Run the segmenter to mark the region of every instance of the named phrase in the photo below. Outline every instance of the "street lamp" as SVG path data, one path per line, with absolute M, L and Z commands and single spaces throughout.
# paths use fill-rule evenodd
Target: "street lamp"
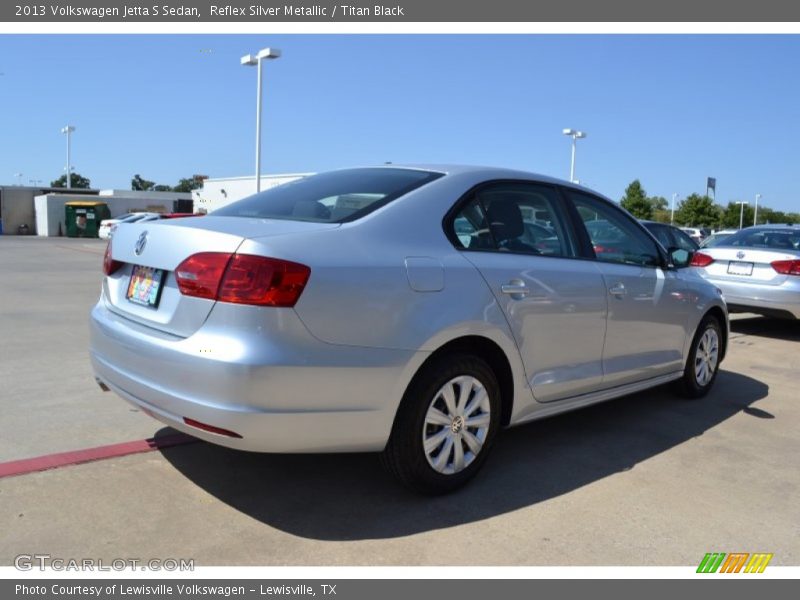
M 66 188 L 68 189 L 72 187 L 71 182 L 72 182 L 71 167 L 71 134 L 76 130 L 75 126 L 67 125 L 60 130 L 62 134 L 66 134 L 67 138 L 67 162 L 66 169 L 67 173 L 66 184 Z
M 571 165 L 570 170 L 570 181 L 575 183 L 574 170 L 575 172 L 575 165 L 576 143 L 577 139 L 584 139 L 587 135 L 586 133 L 581 131 L 575 130 L 568 128 L 562 130 L 562 134 L 572 137 Z
M 278 59 L 281 55 L 281 50 L 274 48 L 266 48 L 259 51 L 255 56 L 249 54 L 241 57 L 241 64 L 245 66 L 256 66 L 258 70 L 257 79 L 257 101 L 256 124 L 256 192 L 260 192 L 261 186 L 261 123 L 262 101 L 262 61 L 265 59 Z
M 15 173 L 14 175 L 18 180 L 18 185 L 22 186 L 22 181 L 23 173 Z
M 749 204 L 749 202 L 743 201 L 740 201 L 735 203 L 740 205 L 740 222 L 739 229 L 741 230 L 743 227 L 743 212 L 744 206 Z
M 759 200 L 762 196 L 763 195 L 757 193 L 755 196 L 754 218 L 754 226 L 757 225 L 757 220 L 758 204 Z
M 675 204 L 678 193 L 673 193 L 672 196 L 671 212 L 671 216 L 670 225 L 674 224 L 674 220 Z

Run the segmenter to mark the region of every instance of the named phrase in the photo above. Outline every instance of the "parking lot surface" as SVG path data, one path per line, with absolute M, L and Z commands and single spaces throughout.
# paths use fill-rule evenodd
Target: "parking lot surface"
M 381 468 L 375 455 L 257 455 L 197 442 L 0 479 L 0 565 L 10 565 L 17 554 L 47 553 L 60 558 L 192 558 L 200 565 L 696 565 L 706 552 L 772 552 L 774 565 L 800 565 L 800 394 L 800 325 L 745 315 L 734 317 L 729 351 L 712 394 L 700 401 L 681 400 L 664 387 L 503 432 L 485 468 L 468 488 L 443 498 L 422 498 L 405 491 Z M 104 243 L 97 240 L 0 236 L 0 412 L 0 463 L 168 435 L 175 433 L 94 384 L 88 357 L 88 311 L 98 296 Z

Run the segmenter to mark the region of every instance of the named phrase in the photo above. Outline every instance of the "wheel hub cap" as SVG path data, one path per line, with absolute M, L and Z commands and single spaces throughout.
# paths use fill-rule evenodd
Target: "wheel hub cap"
M 719 360 L 719 337 L 716 331 L 712 328 L 708 328 L 703 334 L 700 339 L 695 354 L 695 366 L 694 364 L 696 382 L 702 386 L 707 385 L 713 377 Z
M 472 376 L 459 376 L 448 381 L 434 396 L 429 405 L 423 426 L 422 439 L 423 448 L 428 462 L 433 469 L 442 474 L 451 474 L 459 472 L 470 465 L 481 451 L 490 427 L 491 417 L 491 407 L 488 394 L 482 383 Z

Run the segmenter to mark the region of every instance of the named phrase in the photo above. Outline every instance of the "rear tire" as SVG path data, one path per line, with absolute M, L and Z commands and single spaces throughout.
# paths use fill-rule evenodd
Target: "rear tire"
M 405 486 L 417 492 L 429 495 L 438 495 L 456 490 L 474 477 L 485 461 L 499 428 L 500 418 L 500 388 L 493 370 L 482 358 L 467 354 L 456 354 L 443 357 L 426 366 L 417 374 L 408 388 L 400 405 L 388 444 L 381 457 L 385 466 Z
M 678 392 L 683 396 L 690 399 L 697 399 L 705 396 L 711 389 L 716 379 L 721 358 L 722 333 L 718 318 L 708 314 L 701 322 L 695 334 L 682 378 L 676 382 Z

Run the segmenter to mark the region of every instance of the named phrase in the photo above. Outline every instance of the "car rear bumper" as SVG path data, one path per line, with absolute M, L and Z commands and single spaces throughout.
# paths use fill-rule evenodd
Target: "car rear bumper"
M 200 329 L 188 338 L 173 337 L 133 322 L 110 311 L 102 298 L 90 313 L 91 360 L 97 380 L 140 409 L 169 426 L 207 441 L 238 449 L 265 452 L 325 452 L 382 451 L 388 438 L 396 410 L 409 379 L 429 353 L 421 352 L 330 345 L 313 338 L 291 309 L 269 309 L 265 320 L 264 309 L 218 304 Z M 185 418 L 233 432 L 241 438 L 210 432 L 185 424 Z M 237 327 L 231 318 L 235 312 L 262 316 L 260 328 L 246 319 Z
M 768 315 L 800 318 L 800 277 L 797 282 L 790 280 L 782 285 L 778 286 L 741 282 L 734 282 L 707 277 L 707 280 L 721 289 L 731 312 L 749 311 Z

